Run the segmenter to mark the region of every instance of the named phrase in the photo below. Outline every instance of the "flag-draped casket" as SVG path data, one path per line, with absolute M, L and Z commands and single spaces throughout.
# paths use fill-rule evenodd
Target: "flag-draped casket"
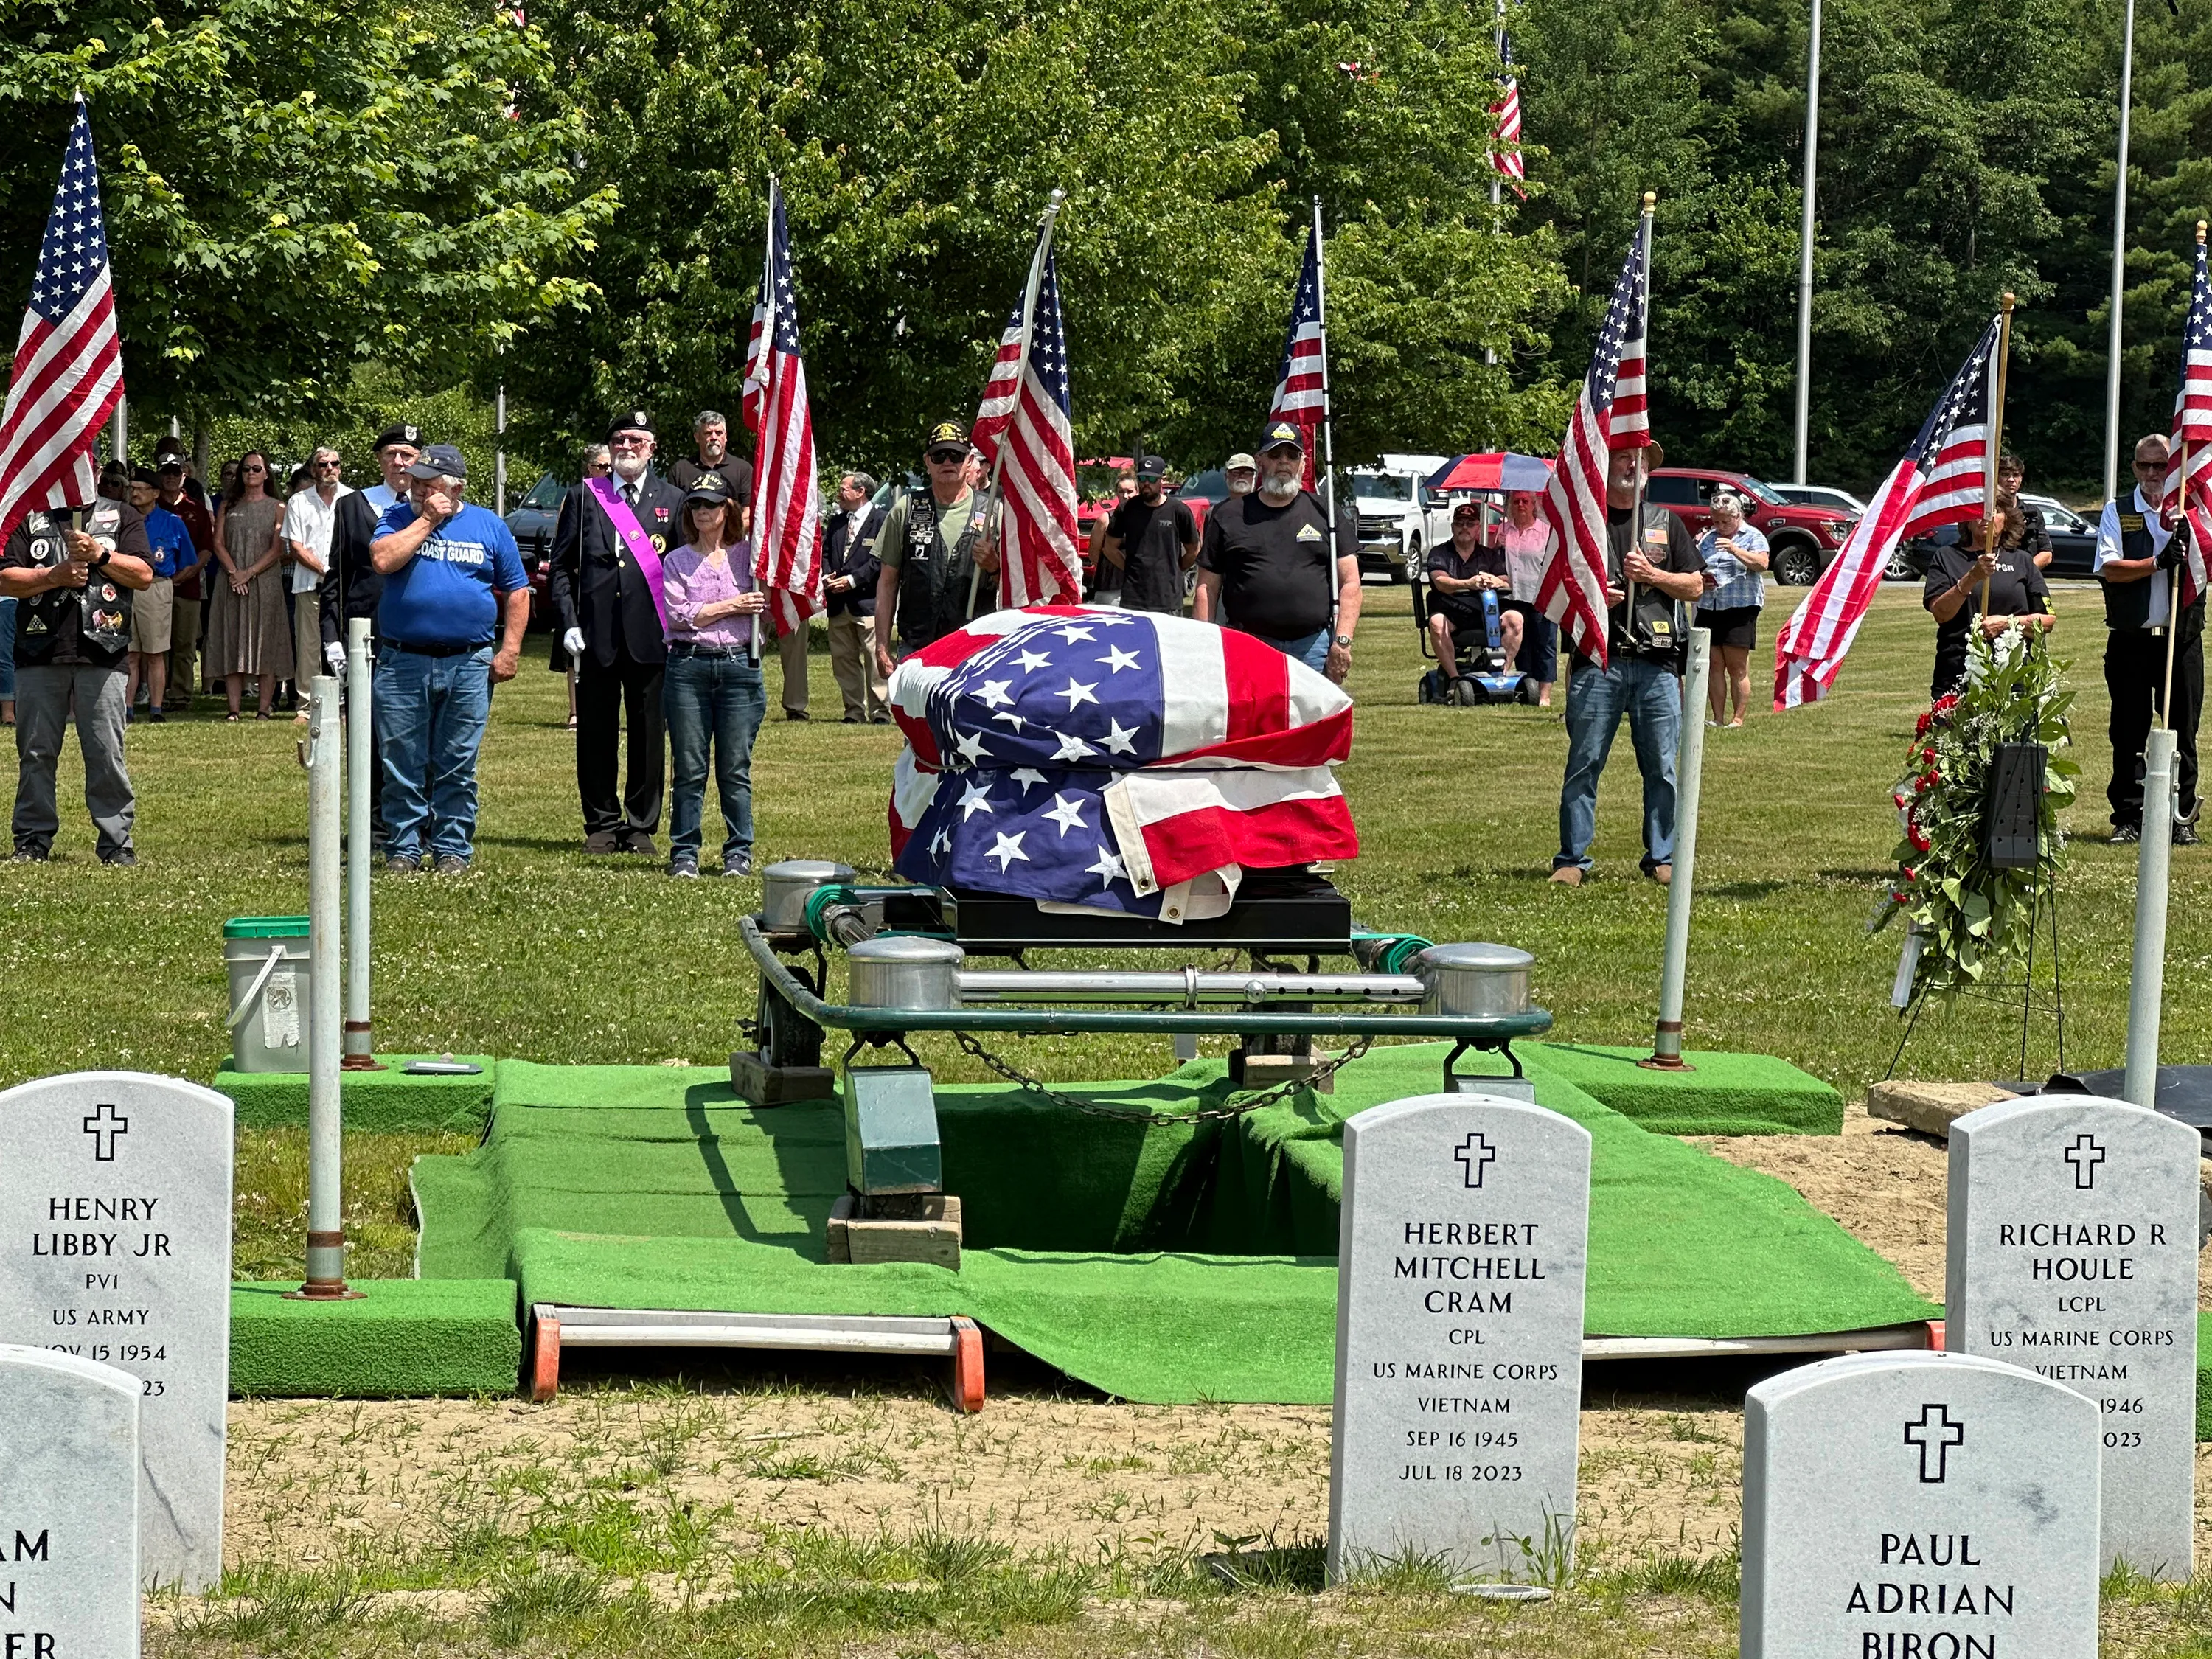
M 994 613 L 926 647 L 902 663 L 890 684 L 892 712 L 908 740 L 894 783 L 890 831 L 899 872 L 915 881 L 1182 921 L 1221 913 L 1247 871 L 1355 857 L 1358 843 L 1332 766 L 1349 752 L 1352 701 L 1337 685 L 1254 637 L 1184 617 L 1085 606 L 1042 606 Z

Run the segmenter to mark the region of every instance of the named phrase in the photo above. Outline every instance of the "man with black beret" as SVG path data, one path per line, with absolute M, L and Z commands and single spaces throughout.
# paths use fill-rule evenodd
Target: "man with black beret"
M 577 483 L 565 495 L 554 532 L 548 587 L 567 651 L 578 667 L 576 762 L 586 853 L 653 854 L 665 781 L 665 725 L 662 702 L 665 659 L 660 558 L 680 537 L 684 495 L 650 469 L 656 444 L 648 412 L 634 409 L 613 421 L 608 434 L 612 475 Z M 620 776 L 618 752 L 625 714 L 629 730 L 626 783 Z

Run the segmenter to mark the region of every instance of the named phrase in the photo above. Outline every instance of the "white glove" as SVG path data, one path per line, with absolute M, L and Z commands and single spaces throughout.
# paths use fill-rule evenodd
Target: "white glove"
M 571 657 L 580 659 L 585 653 L 586 641 L 580 629 L 572 627 L 564 631 L 562 641 L 563 651 Z
M 324 647 L 325 661 L 331 676 L 344 678 L 347 665 L 345 648 L 340 643 L 330 642 Z

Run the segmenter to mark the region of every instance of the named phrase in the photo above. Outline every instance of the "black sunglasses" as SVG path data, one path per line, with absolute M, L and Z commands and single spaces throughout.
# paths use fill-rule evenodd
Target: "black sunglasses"
M 967 451 L 959 449 L 941 449 L 930 451 L 926 458 L 931 464 L 948 464 L 964 461 L 967 458 Z

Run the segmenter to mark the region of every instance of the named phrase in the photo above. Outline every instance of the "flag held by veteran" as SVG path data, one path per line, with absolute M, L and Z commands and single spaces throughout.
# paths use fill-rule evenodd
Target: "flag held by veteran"
M 1610 452 L 1648 447 L 1650 441 L 1644 383 L 1649 295 L 1647 246 L 1641 225 L 1616 283 L 1590 363 L 1544 496 L 1544 514 L 1556 532 L 1551 560 L 1539 588 L 1538 603 L 1547 617 L 1560 624 L 1575 652 L 1602 667 L 1607 662 L 1609 573 L 1607 492 Z
M 1072 438 L 1069 363 L 1052 236 L 1061 192 L 1057 191 L 1042 222 L 1026 287 L 1004 333 L 970 438 L 991 471 L 991 501 L 1002 504 L 999 523 L 1000 603 L 1008 607 L 1080 599 L 1081 586 Z
M 80 95 L 62 162 L 59 184 L 47 219 L 0 426 L 0 539 L 4 539 L 31 509 L 87 505 L 96 496 L 94 441 L 125 390 L 95 158 L 85 104 Z
M 1821 699 L 1831 690 L 1900 539 L 1930 533 L 1942 526 L 1980 518 L 1984 510 L 1986 449 L 1994 421 L 1995 361 L 2001 334 L 2001 319 L 1993 319 L 1836 556 L 1777 636 L 1774 708 L 1777 713 Z
M 2206 537 L 2212 529 L 2212 282 L 2208 282 L 2205 221 L 2197 223 L 2192 298 L 2184 330 L 2166 483 L 2166 507 L 2178 518 L 2185 514 L 2191 527 L 2181 580 L 2181 607 L 2185 609 L 2206 586 Z
M 1322 305 L 1321 240 L 1316 215 L 1316 225 L 1310 229 L 1294 295 L 1279 376 L 1269 412 L 1269 423 L 1283 420 L 1299 426 L 1304 432 L 1302 487 L 1309 491 L 1316 488 L 1316 431 L 1328 416 L 1324 329 Z
M 821 526 L 811 415 L 799 334 L 785 210 L 779 184 L 771 177 L 765 267 L 752 319 L 743 391 L 743 416 L 757 437 L 751 526 L 755 582 L 769 597 L 769 610 L 777 637 L 789 635 L 821 606 Z

